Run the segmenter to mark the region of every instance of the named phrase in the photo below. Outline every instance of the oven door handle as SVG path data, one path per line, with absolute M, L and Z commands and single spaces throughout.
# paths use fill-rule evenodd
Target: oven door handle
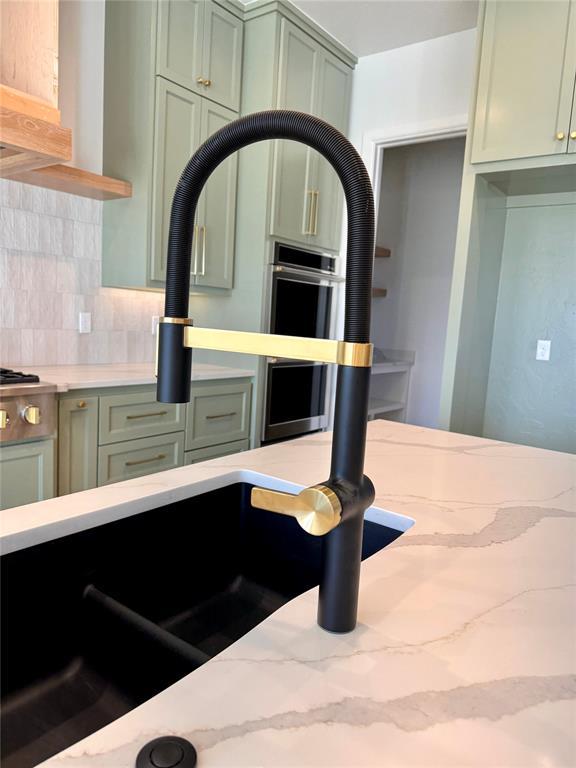
M 327 274 L 323 272 L 315 272 L 304 270 L 300 270 L 296 268 L 279 265 L 273 265 L 273 271 L 275 275 L 280 274 L 290 277 L 305 278 L 302 282 L 308 282 L 319 285 L 328 285 L 345 282 L 345 278 L 343 277 L 331 274 Z

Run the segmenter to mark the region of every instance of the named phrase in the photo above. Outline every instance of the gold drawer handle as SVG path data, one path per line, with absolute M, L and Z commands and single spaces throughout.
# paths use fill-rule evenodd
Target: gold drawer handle
M 230 412 L 226 413 L 211 415 L 206 416 L 206 419 L 209 420 L 219 419 L 231 417 L 232 417 L 238 414 L 235 410 L 234 412 Z
M 167 454 L 161 453 L 156 456 L 150 458 L 138 460 L 130 461 L 126 461 L 125 464 L 126 467 L 131 467 L 135 466 L 149 463 L 165 459 Z
M 560 131 L 556 133 L 556 139 L 559 141 L 563 141 L 565 138 L 565 133 L 562 131 Z
M 126 416 L 126 420 L 131 420 L 159 416 L 163 416 L 168 414 L 168 410 L 163 410 L 161 411 L 154 412 L 139 414 L 131 414 Z
M 81 409 L 85 409 L 87 406 L 87 405 L 86 401 L 82 400 L 81 400 L 77 402 L 77 407 Z
M 571 131 L 570 136 L 570 137 L 572 140 L 576 140 L 576 129 L 575 131 Z

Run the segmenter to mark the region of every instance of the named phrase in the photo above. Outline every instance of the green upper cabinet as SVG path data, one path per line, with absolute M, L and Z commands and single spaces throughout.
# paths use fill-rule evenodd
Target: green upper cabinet
M 311 177 L 312 163 L 312 150 L 299 142 L 287 141 L 276 141 L 275 148 L 271 233 L 279 237 L 296 241 L 307 241 L 313 204 L 313 185 Z M 315 88 L 318 60 L 318 44 L 304 32 L 286 20 L 282 18 L 280 37 L 278 96 L 277 107 L 308 113 L 314 113 Z
M 316 191 L 314 203 L 314 216 L 311 243 L 326 249 L 337 250 L 340 243 L 343 196 L 341 184 L 331 165 L 319 153 L 313 153 L 314 163 L 313 169 L 314 187 Z M 351 79 L 351 69 L 333 56 L 326 53 L 320 56 L 319 66 L 317 106 L 317 114 L 346 135 L 350 101 Z
M 151 278 L 161 283 L 165 278 L 168 237 L 172 199 L 178 180 L 187 161 L 200 145 L 202 98 L 187 90 L 158 76 L 156 80 L 156 111 L 154 143 L 152 222 L 153 226 L 153 248 L 151 256 Z
M 205 0 L 159 0 L 158 9 L 158 19 L 156 73 L 191 90 L 199 92 L 202 87 L 203 52 Z
M 205 10 L 203 60 L 201 77 L 205 80 L 201 86 L 203 95 L 227 108 L 238 111 L 240 104 L 243 35 L 243 22 L 216 3 L 205 3 Z
M 211 175 L 204 189 L 199 202 L 197 220 L 196 240 L 194 245 L 193 274 L 195 285 L 222 288 L 232 288 L 233 281 L 236 205 L 236 195 L 238 155 L 235 154 L 222 162 Z M 216 131 L 236 119 L 237 115 L 229 110 L 205 100 L 202 105 L 201 128 L 201 138 L 203 142 Z
M 182 86 L 233 110 L 239 110 L 243 27 L 241 20 L 218 4 L 204 0 L 159 0 L 156 73 Z
M 576 150 L 576 141 L 570 138 L 576 71 L 576 0 L 536 0 L 517 2 L 506 0 L 492 0 L 486 4 L 481 47 L 476 109 L 473 125 L 472 163 L 559 154 Z
M 284 141 L 276 143 L 274 160 L 271 235 L 323 249 L 338 250 L 340 239 L 342 199 L 339 180 L 330 165 L 315 151 L 295 142 Z M 313 37 L 283 17 L 280 24 L 279 75 L 276 106 L 313 114 L 325 120 L 344 133 L 347 129 L 350 99 L 351 68 L 329 52 Z
M 172 198 L 183 167 L 194 152 L 211 134 L 236 118 L 236 114 L 158 76 L 156 80 L 157 105 L 154 150 L 154 169 L 152 218 L 154 233 L 151 274 L 154 281 L 165 281 L 167 249 Z M 237 156 L 223 162 L 210 177 L 200 199 L 197 211 L 191 257 L 191 284 L 223 288 L 232 288 L 233 271 Z
M 105 286 L 133 288 L 162 288 L 165 280 L 168 236 L 172 199 L 180 175 L 191 156 L 205 139 L 216 130 L 236 118 L 239 106 L 244 22 L 237 15 L 211 0 L 160 0 L 156 3 L 145 0 L 108 0 L 106 7 L 106 44 L 104 110 L 104 172 L 112 176 L 131 179 L 134 195 L 118 207 L 104 206 L 102 278 Z M 200 288 L 232 288 L 233 282 L 237 156 L 225 162 L 211 177 L 199 202 L 191 262 L 192 284 Z

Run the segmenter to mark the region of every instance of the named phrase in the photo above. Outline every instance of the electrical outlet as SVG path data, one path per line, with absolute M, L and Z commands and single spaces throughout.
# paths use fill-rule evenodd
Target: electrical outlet
M 151 319 L 151 333 L 152 335 L 156 335 L 159 322 L 159 316 L 154 315 Z
M 538 340 L 537 343 L 536 356 L 536 360 L 545 361 L 549 361 L 550 359 L 551 340 Z
M 80 312 L 78 322 L 78 329 L 80 334 L 86 334 L 91 333 L 91 312 Z

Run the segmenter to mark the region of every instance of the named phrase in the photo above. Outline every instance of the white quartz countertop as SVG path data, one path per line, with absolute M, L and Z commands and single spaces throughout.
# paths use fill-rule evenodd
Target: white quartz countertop
M 114 364 L 80 365 L 34 366 L 29 367 L 30 371 L 38 375 L 41 381 L 56 384 L 58 392 L 66 392 L 71 390 L 120 386 L 151 384 L 156 382 L 154 363 L 115 363 Z M 195 363 L 193 367 L 192 380 L 209 380 L 250 377 L 254 376 L 254 370 L 242 369 L 210 364 Z
M 293 600 L 216 658 L 132 712 L 46 762 L 52 768 L 132 768 L 140 747 L 161 734 L 176 734 L 190 739 L 197 746 L 201 768 L 312 767 L 455 768 L 483 766 L 487 768 L 574 767 L 576 763 L 576 462 L 575 456 L 383 421 L 370 422 L 365 471 L 375 482 L 377 506 L 414 518 L 415 524 L 391 545 L 363 563 L 358 628 L 349 635 L 331 635 L 316 627 L 316 589 Z M 251 470 L 305 484 L 323 481 L 329 473 L 330 434 L 318 435 L 8 511 L 3 520 L 4 546 L 9 550 L 186 497 L 217 482 L 223 475 Z

